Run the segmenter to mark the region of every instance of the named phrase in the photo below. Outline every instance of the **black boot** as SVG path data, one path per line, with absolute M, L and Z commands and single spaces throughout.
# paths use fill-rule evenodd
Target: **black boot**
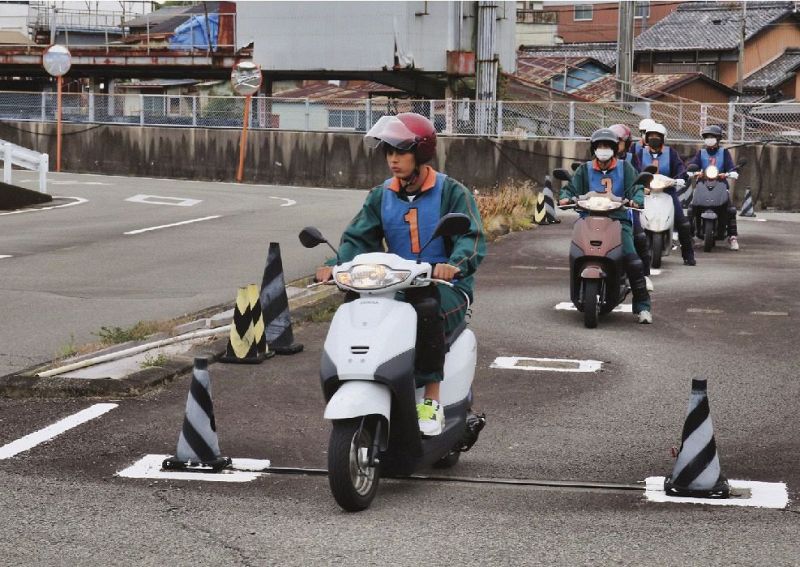
M 691 266 L 695 266 L 696 264 L 691 233 L 691 224 L 689 220 L 685 218 L 678 222 L 677 228 L 679 240 L 681 248 L 681 252 L 683 259 L 685 265 Z
M 640 228 L 640 231 L 634 234 L 634 245 L 638 255 L 642 261 L 644 274 L 646 276 L 650 276 L 650 269 L 652 261 L 652 252 L 650 246 L 649 240 L 644 230 Z

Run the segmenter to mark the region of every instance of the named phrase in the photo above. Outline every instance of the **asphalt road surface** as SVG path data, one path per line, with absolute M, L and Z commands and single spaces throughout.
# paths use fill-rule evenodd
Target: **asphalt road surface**
M 57 202 L 73 206 L 14 214 L 0 213 L 0 302 L 3 306 L 0 343 L 0 376 L 53 359 L 64 347 L 95 341 L 102 326 L 127 328 L 142 320 L 163 320 L 235 300 L 236 288 L 249 282 L 260 283 L 270 241 L 280 242 L 286 279 L 308 275 L 309 267 L 327 256 L 322 248 L 309 251 L 301 248 L 296 235 L 305 226 L 313 223 L 336 240 L 367 194 L 363 191 L 267 186 L 71 174 L 50 174 L 49 193 L 74 198 Z M 17 173 L 23 186 L 36 186 L 34 176 Z
M 584 329 L 579 313 L 554 310 L 555 304 L 568 300 L 566 262 L 571 220 L 509 236 L 492 245 L 477 278 L 477 298 L 472 325 L 480 343 L 475 402 L 490 420 L 478 443 L 449 474 L 465 477 L 587 481 L 632 484 L 671 472 L 670 447 L 679 444 L 692 377 L 708 378 L 711 410 L 723 472 L 728 478 L 787 483 L 791 500 L 786 510 L 646 502 L 641 491 L 547 488 L 427 481 L 384 480 L 372 508 L 360 514 L 346 514 L 335 505 L 323 476 L 268 475 L 243 484 L 121 478 L 115 474 L 147 454 L 173 454 L 181 425 L 189 376 L 138 398 L 115 401 L 120 406 L 47 442 L 0 462 L 0 505 L 5 513 L 0 529 L 0 555 L 4 564 L 225 565 L 454 565 L 795 565 L 800 563 L 797 540 L 800 527 L 797 407 L 800 391 L 794 321 L 800 312 L 796 283 L 800 260 L 795 244 L 798 224 L 790 221 L 740 222 L 742 251 L 698 252 L 698 267 L 683 267 L 678 256 L 668 257 L 655 281 L 653 326 L 637 325 L 632 314 L 611 314 L 594 330 Z M 325 467 L 328 430 L 316 372 L 327 325 L 318 322 L 294 330 L 307 349 L 293 357 L 275 357 L 258 366 L 211 364 L 215 413 L 222 453 L 229 456 L 271 460 L 277 466 L 316 468 Z M 103 400 L 0 400 L 0 447 L 23 436 Z M 603 360 L 603 371 L 583 374 L 491 368 L 498 355 Z M 125 221 L 117 231 L 148 225 Z

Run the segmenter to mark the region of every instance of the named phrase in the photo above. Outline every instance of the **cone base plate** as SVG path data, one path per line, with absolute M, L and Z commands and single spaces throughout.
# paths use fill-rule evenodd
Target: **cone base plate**
M 163 461 L 162 466 L 162 470 L 178 470 L 188 472 L 218 472 L 232 465 L 232 459 L 228 457 L 220 457 L 212 461 L 203 462 L 187 461 L 180 460 L 176 457 L 171 457 Z
M 240 358 L 234 356 L 230 356 L 224 355 L 217 360 L 220 362 L 226 363 L 249 364 L 259 364 L 267 358 L 269 358 L 273 355 L 270 353 L 259 353 L 256 357 L 252 357 Z
M 700 490 L 677 486 L 672 483 L 672 477 L 668 476 L 664 482 L 664 490 L 667 496 L 702 498 L 725 499 L 730 497 L 730 487 L 726 478 L 721 475 L 717 482 L 711 489 Z
M 289 355 L 296 354 L 303 351 L 304 345 L 300 343 L 295 343 L 288 346 L 282 346 L 270 345 L 270 350 L 274 352 L 279 355 Z

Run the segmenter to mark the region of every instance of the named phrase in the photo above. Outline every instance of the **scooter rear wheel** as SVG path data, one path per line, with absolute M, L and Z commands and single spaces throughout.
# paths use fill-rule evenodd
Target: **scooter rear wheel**
M 369 507 L 377 491 L 380 475 L 379 464 L 369 465 L 369 454 L 373 450 L 374 424 L 371 420 L 364 420 L 363 427 L 361 418 L 334 421 L 329 443 L 328 458 L 328 468 L 329 484 L 335 500 L 344 510 L 352 512 L 361 511 Z
M 600 309 L 600 280 L 592 279 L 583 280 L 584 323 L 587 328 L 597 328 Z

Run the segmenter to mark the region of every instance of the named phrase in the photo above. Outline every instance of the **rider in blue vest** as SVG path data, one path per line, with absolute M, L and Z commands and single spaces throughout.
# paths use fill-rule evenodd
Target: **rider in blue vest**
M 721 174 L 725 174 L 726 179 L 721 180 L 728 186 L 727 179 L 738 179 L 738 172 L 734 171 L 735 165 L 730 152 L 719 145 L 723 134 L 721 128 L 716 125 L 710 125 L 702 130 L 701 135 L 703 139 L 704 146 L 696 155 L 690 163 L 696 164 L 701 172 L 710 165 L 715 165 Z M 721 221 L 726 223 L 729 246 L 731 250 L 739 250 L 737 221 L 736 216 L 736 208 L 731 197 L 728 209 L 722 212 Z
M 684 213 L 677 195 L 677 188 L 683 187 L 686 182 L 686 168 L 679 154 L 672 148 L 665 145 L 665 140 L 667 131 L 665 126 L 659 123 L 655 123 L 647 128 L 646 137 L 646 146 L 640 147 L 634 156 L 634 165 L 639 172 L 644 171 L 649 165 L 656 165 L 658 173 L 677 180 L 675 186 L 664 191 L 673 198 L 675 220 L 675 224 L 678 234 L 684 264 L 690 266 L 696 265 L 691 232 L 691 222 Z
M 640 221 L 640 210 L 630 209 L 630 214 L 633 224 L 634 243 L 637 253 L 643 262 L 644 268 L 645 279 L 648 291 L 653 291 L 654 287 L 650 278 L 650 267 L 652 260 L 652 256 L 649 241 Z M 633 160 L 633 155 L 631 151 L 632 135 L 630 128 L 623 124 L 614 124 L 608 128 L 617 135 L 618 140 L 617 153 L 616 155 L 617 159 L 632 164 Z
M 569 204 L 570 200 L 592 191 L 603 193 L 610 190 L 612 194 L 629 200 L 641 207 L 643 203 L 644 195 L 642 186 L 634 184 L 638 174 L 633 166 L 616 158 L 618 142 L 617 134 L 605 128 L 594 132 L 591 137 L 591 149 L 594 159 L 579 166 L 570 181 L 562 187 L 559 196 L 561 205 Z M 611 212 L 609 216 L 619 221 L 621 225 L 625 267 L 633 297 L 633 312 L 637 314 L 639 323 L 647 324 L 652 323 L 651 304 L 644 274 L 644 265 L 635 248 L 631 222 L 625 210 Z
M 343 262 L 351 261 L 356 255 L 369 252 L 384 252 L 384 240 L 387 251 L 408 259 L 418 259 L 433 264 L 433 278 L 451 281 L 454 287 L 440 285 L 404 290 L 402 299 L 410 303 L 418 313 L 415 370 L 416 385 L 425 389 L 423 400 L 417 407 L 420 432 L 426 437 L 440 434 L 444 424 L 444 412 L 439 400 L 446 348 L 446 336 L 464 323 L 469 301 L 473 298 L 474 274 L 486 251 L 482 220 L 472 192 L 455 180 L 427 165 L 436 154 L 436 131 L 430 120 L 416 113 L 402 113 L 395 116 L 382 116 L 365 136 L 368 145 L 382 149 L 392 176 L 370 191 L 362 208 L 342 234 L 338 257 Z M 470 230 L 464 235 L 438 237 L 419 253 L 431 236 L 440 218 L 449 213 L 462 213 L 470 217 Z M 329 281 L 336 259 L 331 259 L 315 273 L 317 281 Z
M 649 118 L 645 118 L 640 121 L 639 126 L 639 139 L 635 142 L 633 144 L 630 151 L 633 155 L 638 152 L 640 148 L 646 145 L 645 136 L 646 136 L 647 128 L 655 124 L 655 121 Z

